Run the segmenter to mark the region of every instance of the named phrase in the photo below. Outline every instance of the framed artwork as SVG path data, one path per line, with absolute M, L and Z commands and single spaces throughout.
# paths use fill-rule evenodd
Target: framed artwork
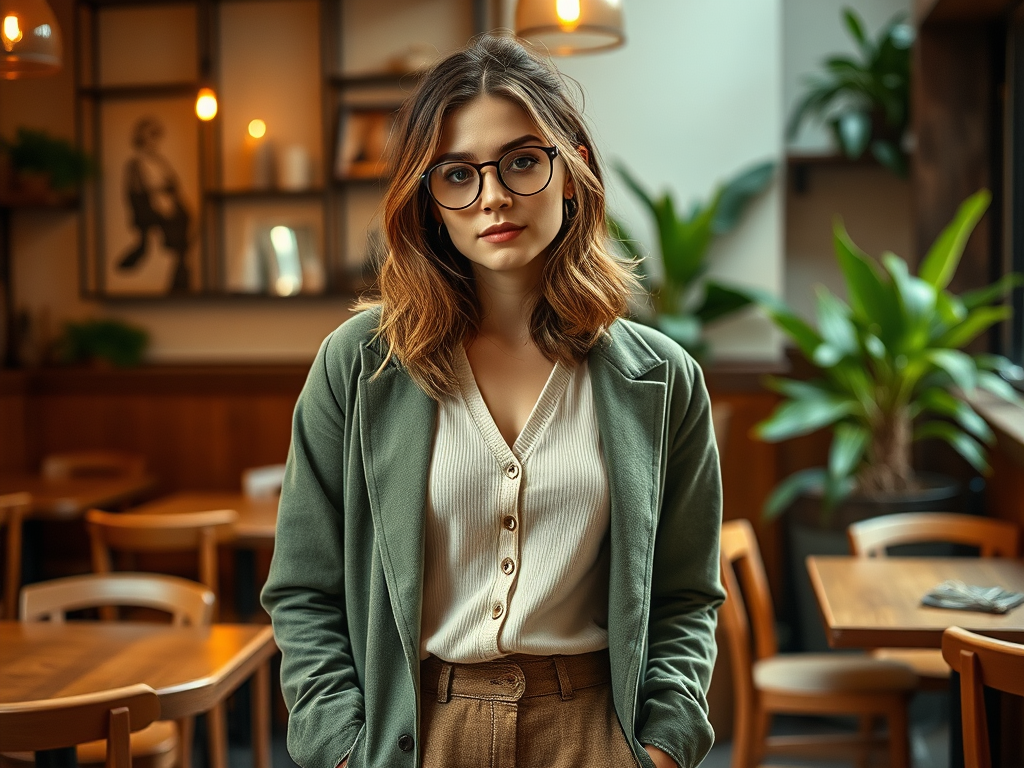
M 112 296 L 145 296 L 194 293 L 202 288 L 199 221 L 201 201 L 199 170 L 199 131 L 191 97 L 150 98 L 105 100 L 100 103 L 100 136 L 99 149 L 100 175 L 96 225 L 98 285 L 102 293 Z
M 334 172 L 336 179 L 378 178 L 383 176 L 385 171 L 384 151 L 396 116 L 395 109 L 367 107 L 343 106 L 339 113 Z

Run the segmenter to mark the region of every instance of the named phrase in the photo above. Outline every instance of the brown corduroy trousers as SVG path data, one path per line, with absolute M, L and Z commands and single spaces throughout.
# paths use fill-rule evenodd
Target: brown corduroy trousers
M 421 663 L 422 696 L 421 737 L 423 768 L 635 768 L 638 764 L 628 744 L 613 707 L 607 650 L 572 656 L 533 656 L 518 654 L 495 661 L 472 664 L 450 664 L 431 656 Z

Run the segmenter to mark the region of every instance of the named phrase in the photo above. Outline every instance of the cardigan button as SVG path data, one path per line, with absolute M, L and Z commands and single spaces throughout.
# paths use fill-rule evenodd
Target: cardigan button
M 510 463 L 506 468 L 506 474 L 509 479 L 515 480 L 519 476 L 520 470 L 518 466 L 514 463 Z
M 504 610 L 503 605 L 499 602 L 497 602 L 493 605 L 491 614 L 493 619 L 497 619 L 500 618 Z
M 501 563 L 501 568 L 502 572 L 506 575 L 511 575 L 515 569 L 515 565 L 514 561 L 510 558 L 505 558 Z
M 414 741 L 412 736 L 408 734 L 404 734 L 399 737 L 398 742 L 399 749 L 404 752 L 410 752 L 414 746 Z
M 517 525 L 516 517 L 509 515 L 503 518 L 503 525 L 506 529 L 510 531 L 514 531 Z

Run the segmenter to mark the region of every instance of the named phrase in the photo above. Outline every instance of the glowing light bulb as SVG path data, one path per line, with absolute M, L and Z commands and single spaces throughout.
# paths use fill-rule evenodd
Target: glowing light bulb
M 556 14 L 558 18 L 559 24 L 563 29 L 572 30 L 578 25 L 580 16 L 580 0 L 556 0 Z
M 2 38 L 4 46 L 8 51 L 12 50 L 13 45 L 21 40 L 23 36 L 18 17 L 14 15 L 9 15 L 3 18 L 2 28 L 0 28 L 0 35 Z
M 248 125 L 248 132 L 251 137 L 257 139 L 262 138 L 266 132 L 266 125 L 264 121 L 260 119 L 253 119 Z
M 207 121 L 211 120 L 216 116 L 218 109 L 217 99 L 213 90 L 209 88 L 201 88 L 198 93 L 195 108 L 197 116 L 202 120 Z

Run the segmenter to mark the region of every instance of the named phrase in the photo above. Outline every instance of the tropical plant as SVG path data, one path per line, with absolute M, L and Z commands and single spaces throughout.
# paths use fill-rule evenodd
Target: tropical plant
M 662 274 L 660 279 L 652 276 L 643 259 L 639 259 L 641 279 L 650 293 L 658 327 L 694 355 L 701 356 L 707 349 L 703 336 L 703 327 L 752 303 L 751 292 L 704 278 L 709 268 L 708 251 L 715 238 L 734 229 L 752 200 L 766 189 L 774 175 L 774 162 L 765 162 L 747 168 L 715 190 L 707 202 L 694 202 L 687 213 L 680 214 L 670 193 L 666 192 L 655 199 L 623 165 L 617 163 L 616 170 L 650 214 L 657 231 Z M 613 238 L 629 256 L 638 256 L 641 249 L 620 221 L 609 216 L 609 228 Z
M 858 49 L 860 57 L 830 56 L 823 61 L 825 72 L 807 79 L 809 90 L 795 107 L 786 132 L 792 140 L 806 117 L 814 115 L 828 122 L 841 149 L 849 158 L 859 158 L 868 147 L 878 161 L 898 175 L 906 177 L 908 165 L 902 142 L 909 123 L 910 51 L 915 32 L 901 14 L 894 17 L 878 34 L 874 42 L 868 38 L 861 18 L 849 7 L 843 10 L 844 22 Z
M 148 333 L 142 329 L 111 318 L 99 318 L 66 323 L 63 335 L 56 341 L 55 348 L 58 359 L 67 363 L 91 363 L 102 360 L 118 368 L 133 367 L 141 364 L 144 352 L 149 340 Z
M 37 174 L 46 176 L 51 187 L 57 191 L 72 191 L 84 181 L 96 173 L 96 165 L 92 158 L 68 141 L 53 137 L 41 130 L 19 127 L 13 142 L 0 139 L 0 148 L 9 155 L 12 169 L 16 172 Z
M 820 377 L 807 382 L 775 377 L 769 385 L 785 398 L 769 418 L 755 427 L 756 435 L 772 443 L 827 428 L 833 431 L 827 466 L 807 469 L 789 476 L 774 490 L 764 509 L 769 518 L 782 512 L 798 495 L 813 488 L 822 490 L 825 511 L 854 492 L 870 497 L 915 489 L 911 460 L 911 443 L 932 437 L 946 441 L 979 472 L 988 473 L 985 445 L 994 439 L 988 425 L 959 394 L 982 388 L 1011 401 L 1016 397 L 1013 388 L 997 374 L 1015 368 L 1004 356 L 966 353 L 962 348 L 990 327 L 1010 317 L 1010 307 L 994 304 L 1016 285 L 1024 284 L 1021 275 L 1010 274 L 989 286 L 957 296 L 947 289 L 971 232 L 991 200 L 986 189 L 968 198 L 928 251 L 916 276 L 911 274 L 904 259 L 886 252 L 878 262 L 859 250 L 838 221 L 834 228 L 834 250 L 849 293 L 848 305 L 822 286 L 817 293 L 817 328 L 812 327 L 780 301 L 770 301 L 764 306 L 774 321 L 820 371 Z

